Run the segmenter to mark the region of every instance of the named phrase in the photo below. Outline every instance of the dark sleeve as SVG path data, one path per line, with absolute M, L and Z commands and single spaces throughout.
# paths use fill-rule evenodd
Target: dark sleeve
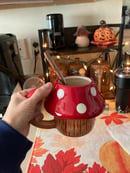
M 0 173 L 21 173 L 20 166 L 21 163 L 24 159 L 28 150 L 31 148 L 32 144 L 32 142 L 31 142 L 25 137 L 10 126 L 4 122 L 5 121 L 0 120 Z

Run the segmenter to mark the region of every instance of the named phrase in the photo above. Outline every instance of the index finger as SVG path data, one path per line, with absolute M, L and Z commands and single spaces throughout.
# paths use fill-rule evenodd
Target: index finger
M 43 100 L 49 95 L 51 91 L 53 86 L 51 86 L 53 85 L 49 82 L 45 84 L 39 88 L 35 90 L 35 91 L 29 99 L 31 99 L 32 102 L 37 103 L 42 100 Z

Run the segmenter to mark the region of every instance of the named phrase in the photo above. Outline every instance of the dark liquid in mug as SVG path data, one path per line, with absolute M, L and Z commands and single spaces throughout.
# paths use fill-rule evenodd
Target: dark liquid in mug
M 86 77 L 82 77 L 78 76 L 79 77 L 75 76 L 71 76 L 73 77 L 66 77 L 65 79 L 68 86 L 81 86 L 90 84 L 91 81 L 92 80 Z M 61 83 L 62 84 L 60 80 L 59 83 Z

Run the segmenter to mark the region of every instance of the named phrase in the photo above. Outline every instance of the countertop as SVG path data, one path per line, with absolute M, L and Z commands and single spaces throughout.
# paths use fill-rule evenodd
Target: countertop
M 106 100 L 106 104 L 109 104 L 109 109 L 104 110 L 104 112 L 95 118 L 95 123 L 93 129 L 87 134 L 83 136 L 79 137 L 69 137 L 62 134 L 56 129 L 42 129 L 38 128 L 36 134 L 34 138 L 34 144 L 32 149 L 28 167 L 27 169 L 27 173 L 34 173 L 32 172 L 39 173 L 69 173 L 94 173 L 98 172 L 107 173 L 126 173 L 130 172 L 130 165 L 129 167 L 130 159 L 130 155 L 124 151 L 124 150 L 111 136 L 108 132 L 107 129 L 109 126 L 121 124 L 130 121 L 130 114 L 123 114 L 116 112 L 115 107 L 115 100 Z

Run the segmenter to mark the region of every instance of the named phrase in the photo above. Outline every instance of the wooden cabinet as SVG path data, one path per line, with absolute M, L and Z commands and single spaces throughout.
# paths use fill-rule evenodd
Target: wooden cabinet
M 14 0 L 0 0 L 0 9 L 4 9 L 19 8 L 33 7 L 46 6 L 55 5 L 70 4 L 85 3 L 91 2 L 95 2 L 97 0 L 79 0 L 81 1 L 77 0 L 18 0 L 20 1 Z

